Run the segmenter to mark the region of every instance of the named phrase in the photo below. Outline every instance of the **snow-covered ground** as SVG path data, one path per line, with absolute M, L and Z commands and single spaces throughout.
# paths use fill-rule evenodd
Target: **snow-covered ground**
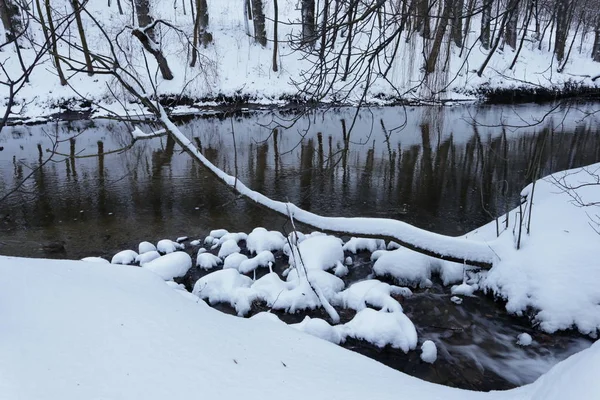
M 600 392 L 597 376 L 600 372 L 600 347 L 599 343 L 559 364 L 533 384 L 506 392 L 477 393 L 430 384 L 388 368 L 374 361 L 279 323 L 258 319 L 246 320 L 225 315 L 173 288 L 145 268 L 74 261 L 57 261 L 0 257 L 0 388 L 4 399 L 147 399 L 186 398 L 199 395 L 209 398 L 269 399 L 284 396 L 291 399 L 398 398 L 399 390 L 406 398 L 425 399 L 590 399 Z
M 196 100 L 221 97 L 249 97 L 254 103 L 279 104 L 298 93 L 298 88 L 291 82 L 300 80 L 301 73 L 311 67 L 313 60 L 293 51 L 287 39 L 298 32 L 301 16 L 295 0 L 279 1 L 279 71 L 274 73 L 271 69 L 273 45 L 271 41 L 263 48 L 245 33 L 243 8 L 237 0 L 208 1 L 209 29 L 214 41 L 201 51 L 200 64 L 193 68 L 188 65 L 188 46 L 182 38 L 191 36 L 193 26 L 191 14 L 167 0 L 153 0 L 149 13 L 176 26 L 182 33 L 163 27 L 159 29 L 160 46 L 176 78 L 169 81 L 158 78 L 156 90 L 159 94 L 167 96 L 183 95 Z M 415 33 L 408 42 L 400 40 L 399 55 L 392 63 L 387 81 L 375 76 L 366 98 L 371 102 L 379 103 L 382 96 L 399 96 L 392 84 L 409 100 L 428 98 L 431 92 L 445 88 L 440 95 L 446 98 L 463 100 L 476 98 L 475 92 L 481 89 L 509 89 L 515 87 L 561 89 L 565 84 L 598 87 L 600 80 L 594 82 L 589 78 L 600 72 L 600 66 L 590 59 L 593 31 L 572 52 L 564 72 L 557 72 L 558 66 L 545 42 L 542 50 L 537 49 L 538 42 L 530 38 L 526 40 L 515 67 L 508 69 L 516 52 L 507 46 L 495 52 L 481 78 L 475 72 L 483 63 L 488 53 L 477 41 L 480 22 L 478 14 L 471 22 L 471 30 L 465 40 L 465 50 L 461 57 L 459 48 L 451 45 L 449 55 L 445 50 L 439 59 L 449 58 L 449 67 L 432 79 L 424 80 L 421 56 L 422 38 Z M 70 85 L 60 86 L 51 58 L 46 56 L 34 71 L 29 82 L 18 94 L 16 111 L 23 118 L 34 118 L 60 111 L 59 105 L 74 100 L 70 107 L 77 109 L 81 98 L 100 104 L 104 109 L 96 108 L 97 114 L 124 113 L 123 106 L 114 100 L 114 94 L 121 98 L 122 88 L 108 75 L 75 74 L 65 66 Z M 85 7 L 100 21 L 112 43 L 123 27 L 132 24 L 132 10 L 129 2 L 123 2 L 124 15 L 120 15 L 115 5 L 109 8 L 105 2 L 88 2 Z M 135 38 L 128 34 L 121 34 L 118 39 L 131 65 L 130 71 L 150 90 L 142 48 Z M 93 53 L 108 54 L 109 42 L 86 14 L 82 13 L 88 40 Z M 12 76 L 18 76 L 21 67 L 13 48 L 9 46 L 0 55 L 0 60 Z M 264 2 L 267 17 L 266 30 L 270 40 L 273 33 L 272 2 Z M 68 47 L 66 41 L 60 41 L 58 51 L 76 59 L 82 59 L 78 52 Z M 32 21 L 29 34 L 40 43 L 44 40 L 39 25 Z M 343 98 L 345 82 L 335 82 L 335 93 L 323 99 Z M 24 40 L 22 52 L 26 63 L 34 57 L 34 52 Z M 71 5 L 65 0 L 58 0 L 52 3 L 56 10 L 70 9 Z M 351 102 L 360 99 L 363 89 L 359 87 L 346 98 Z M 359 35 L 354 42 L 356 49 L 364 48 L 367 35 Z M 74 26 L 69 26 L 64 33 L 72 40 L 78 40 Z M 157 68 L 153 57 L 147 57 L 152 72 Z M 129 105 L 129 113 L 144 113 L 139 108 Z M 4 85 L 0 92 L 3 98 L 8 92 Z M 450 39 L 448 30 L 444 43 Z M 194 110 L 184 106 L 181 111 Z M 382 60 L 392 54 L 382 54 Z M 206 105 L 217 104 L 211 100 Z

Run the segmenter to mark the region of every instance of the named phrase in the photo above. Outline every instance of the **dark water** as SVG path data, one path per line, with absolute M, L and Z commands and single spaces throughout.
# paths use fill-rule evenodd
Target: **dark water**
M 236 173 L 250 187 L 278 200 L 289 200 L 310 211 L 332 216 L 371 216 L 396 218 L 439 233 L 460 235 L 482 225 L 517 204 L 520 190 L 533 178 L 533 160 L 539 160 L 540 175 L 600 161 L 600 125 L 597 118 L 585 114 L 599 108 L 596 104 L 560 109 L 534 126 L 521 127 L 544 118 L 549 107 L 523 105 L 516 107 L 390 108 L 363 110 L 357 116 L 354 109 L 320 111 L 301 118 L 291 127 L 275 127 L 274 122 L 286 125 L 296 116 L 262 112 L 180 121 L 183 132 L 195 140 L 209 159 L 231 174 Z M 213 228 L 248 232 L 258 226 L 287 231 L 286 220 L 235 196 L 167 138 L 131 143 L 128 124 L 96 119 L 5 128 L 0 134 L 0 249 L 0 254 L 39 257 L 76 258 L 99 255 L 109 258 L 117 251 L 136 247 L 140 241 L 185 236 L 202 239 Z M 344 345 L 407 373 L 435 382 L 478 390 L 502 389 L 530 382 L 560 360 L 589 345 L 589 341 L 572 334 L 549 337 L 531 329 L 528 321 L 507 315 L 501 305 L 488 298 L 469 298 L 459 307 L 449 301 L 449 289 L 437 284 L 402 301 L 406 313 L 418 328 L 420 340 L 431 339 L 438 345 L 439 359 L 432 367 L 419 361 L 419 352 L 404 353 L 391 349 L 380 350 L 361 342 L 349 341 Z M 526 349 L 515 346 L 516 334 L 526 331 L 532 333 L 537 344 Z M 366 257 L 350 275 L 350 280 L 362 279 L 371 272 L 371 265 Z M 303 316 L 287 316 L 290 323 Z M 54 144 L 57 154 L 49 158 Z
M 289 200 L 309 210 L 332 216 L 374 216 L 400 219 L 440 233 L 459 235 L 478 227 L 516 204 L 521 188 L 531 180 L 531 160 L 541 157 L 541 174 L 600 161 L 600 138 L 598 121 L 575 109 L 565 109 L 535 127 L 517 129 L 513 126 L 544 116 L 545 109 L 539 106 L 495 107 L 414 108 L 387 108 L 362 111 L 355 120 L 354 109 L 321 112 L 300 119 L 292 128 L 272 130 L 273 119 L 286 124 L 293 116 L 274 117 L 270 112 L 224 118 L 198 118 L 182 123 L 183 131 L 199 143 L 207 157 L 230 173 L 236 172 L 250 187 L 280 200 Z M 0 135 L 0 198 L 14 190 L 25 177 L 32 176 L 0 205 L 0 254 L 42 256 L 41 244 L 51 241 L 65 241 L 66 257 L 75 258 L 92 255 L 108 255 L 137 244 L 141 240 L 205 235 L 210 229 L 225 227 L 231 231 L 248 231 L 257 226 L 281 230 L 285 220 L 235 196 L 166 138 L 139 142 L 124 152 L 114 152 L 131 144 L 125 123 L 97 120 L 4 128 Z M 55 140 L 59 154 L 46 161 Z

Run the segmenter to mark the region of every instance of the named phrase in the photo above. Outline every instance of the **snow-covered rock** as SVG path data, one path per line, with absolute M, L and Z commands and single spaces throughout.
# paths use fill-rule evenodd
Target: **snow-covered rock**
M 398 348 L 406 353 L 410 350 L 415 350 L 417 343 L 417 333 L 415 327 L 408 317 L 401 312 L 393 312 L 377 311 L 369 308 L 365 308 L 357 313 L 352 320 L 344 325 L 344 335 L 369 342 L 379 347 L 384 347 L 388 345 L 394 348 Z
M 219 249 L 218 256 L 219 257 L 223 259 L 232 254 L 238 252 L 242 249 L 237 245 L 237 241 L 233 239 L 230 239 L 225 241 L 221 244 L 221 248 Z
M 140 265 L 151 261 L 160 257 L 161 256 L 159 252 L 155 250 L 150 250 L 152 251 L 145 252 L 140 254 L 136 257 L 135 262 L 139 263 Z
M 301 331 L 333 343 L 338 344 L 343 341 L 343 336 L 335 326 L 331 326 L 327 321 L 319 318 L 311 318 L 307 315 L 302 322 L 295 324 L 291 324 L 290 326 Z
M 131 264 L 133 263 L 138 255 L 139 254 L 132 250 L 124 250 L 119 252 L 112 257 L 111 262 L 113 264 L 125 264 L 123 265 Z
M 466 283 L 463 283 L 463 284 L 452 286 L 451 291 L 452 294 L 454 295 L 469 296 L 473 296 L 473 293 L 478 289 L 478 285 L 470 285 Z
M 192 293 L 202 299 L 208 300 L 211 304 L 220 303 L 227 303 L 236 309 L 238 315 L 243 316 L 249 312 L 253 298 L 249 289 L 253 282 L 252 279 L 241 274 L 236 269 L 225 269 L 213 272 L 199 279 L 195 284 Z
M 430 280 L 432 267 L 430 257 L 421 254 L 406 248 L 401 248 L 396 250 L 386 251 L 380 254 L 373 265 L 373 271 L 378 276 L 390 276 L 394 278 L 401 284 L 405 285 L 426 287 L 431 284 Z
M 221 258 L 207 252 L 198 252 L 196 260 L 196 266 L 202 269 L 206 270 L 211 269 L 216 267 L 223 262 Z
M 156 251 L 157 249 L 155 245 L 154 244 L 147 241 L 142 241 L 144 242 L 140 242 L 138 246 L 138 253 L 141 254 L 146 253 L 152 251 Z
M 223 267 L 224 269 L 229 268 L 239 269 L 239 265 L 244 261 L 248 260 L 248 257 L 246 255 L 239 253 L 233 253 L 229 255 L 224 259 Z
M 525 333 L 522 333 L 517 336 L 517 344 L 521 346 L 528 346 L 532 344 L 533 340 L 531 336 L 529 334 Z
M 156 274 L 167 281 L 177 277 L 183 277 L 192 266 L 192 259 L 186 252 L 172 252 L 142 265 L 142 267 Z
M 372 252 L 378 250 L 382 250 L 386 249 L 385 241 L 380 239 L 362 238 L 353 237 L 343 245 L 343 250 L 348 251 L 354 253 L 361 251 L 367 251 Z
M 265 228 L 259 227 L 253 230 L 247 237 L 246 244 L 247 249 L 252 253 L 259 253 L 263 251 L 275 251 L 282 250 L 286 241 L 285 237 L 279 231 L 267 231 Z
M 375 280 L 367 280 L 355 283 L 345 290 L 339 293 L 335 297 L 335 303 L 345 308 L 351 308 L 358 311 L 365 309 L 369 305 L 390 312 L 397 311 L 402 313 L 402 308 L 398 301 L 391 297 L 391 295 L 409 296 L 413 293 L 409 289 L 391 285 Z
M 276 261 L 271 251 L 266 250 L 260 252 L 253 258 L 242 261 L 238 266 L 238 270 L 242 273 L 247 273 L 252 271 L 260 267 L 267 267 L 271 265 Z
M 185 247 L 182 244 L 175 242 L 169 239 L 163 239 L 158 242 L 156 248 L 160 253 L 167 254 L 174 252 Z
M 434 342 L 430 340 L 425 340 L 427 341 L 424 341 L 421 347 L 421 360 L 427 363 L 432 364 L 437 360 L 437 348 Z

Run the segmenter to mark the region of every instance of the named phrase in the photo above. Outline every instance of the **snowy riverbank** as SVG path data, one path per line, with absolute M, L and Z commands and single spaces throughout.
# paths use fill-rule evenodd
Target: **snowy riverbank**
M 301 85 L 297 84 L 314 64 L 315 60 L 296 50 L 289 39 L 299 33 L 301 16 L 295 1 L 279 1 L 279 33 L 278 72 L 271 69 L 273 49 L 271 38 L 273 27 L 271 1 L 264 4 L 269 42 L 263 47 L 246 34 L 244 11 L 237 0 L 209 2 L 211 43 L 199 49 L 201 55 L 199 65 L 189 67 L 187 42 L 181 40 L 181 34 L 191 36 L 193 21 L 185 9 L 173 7 L 173 1 L 151 1 L 150 15 L 157 16 L 181 31 L 160 28 L 160 48 L 173 71 L 174 79 L 166 80 L 154 75 L 157 65 L 153 57 L 145 57 L 143 49 L 135 37 L 119 32 L 135 19 L 129 2 L 123 3 L 123 14 L 101 2 L 87 2 L 86 9 L 90 12 L 81 14 L 92 53 L 111 56 L 110 47 L 119 33 L 119 44 L 126 50 L 120 61 L 149 93 L 154 83 L 157 95 L 186 106 L 213 106 L 221 104 L 238 104 L 281 105 L 307 99 L 308 94 L 299 92 Z M 355 104 L 360 101 L 381 105 L 397 102 L 465 100 L 476 100 L 490 96 L 499 102 L 551 100 L 562 96 L 575 97 L 588 94 L 599 95 L 600 79 L 592 80 L 600 71 L 600 66 L 589 57 L 594 35 L 588 32 L 559 73 L 549 44 L 540 50 L 532 31 L 524 42 L 515 66 L 510 67 L 517 51 L 500 45 L 480 76 L 477 72 L 489 53 L 478 43 L 480 16 L 476 15 L 464 41 L 464 52 L 454 46 L 443 51 L 446 64 L 440 73 L 424 77 L 421 50 L 424 46 L 422 37 L 416 34 L 399 41 L 398 53 L 406 56 L 396 57 L 384 52 L 380 57 L 383 64 L 391 60 L 388 76 L 384 79 L 374 71 L 367 91 L 362 87 L 363 69 L 358 69 L 345 80 L 332 83 L 333 93 L 317 100 L 330 104 L 341 98 L 345 104 Z M 144 110 L 126 93 L 114 77 L 106 74 L 87 75 L 65 66 L 69 84 L 61 87 L 51 55 L 45 54 L 17 96 L 12 116 L 24 119 L 53 115 L 66 109 L 91 111 L 96 115 L 118 114 L 123 115 L 143 114 Z M 0 61 L 13 79 L 19 75 L 22 66 L 12 45 L 0 52 Z M 58 52 L 80 62 L 84 59 L 69 41 L 58 41 Z M 36 58 L 36 48 L 23 39 L 21 53 L 26 66 Z M 38 22 L 32 20 L 28 33 L 35 44 L 43 42 L 42 30 Z M 369 39 L 366 34 L 354 38 L 357 57 Z M 58 1 L 55 10 L 69 9 L 68 2 Z M 104 33 L 91 21 L 90 14 L 97 19 Z M 3 86 L 0 93 L 4 99 L 8 94 L 8 89 Z M 358 84 L 350 90 L 346 86 L 354 79 Z M 69 39 L 75 35 L 70 26 L 66 33 Z M 443 41 L 450 40 L 449 31 Z M 146 61 L 151 73 L 146 72 Z

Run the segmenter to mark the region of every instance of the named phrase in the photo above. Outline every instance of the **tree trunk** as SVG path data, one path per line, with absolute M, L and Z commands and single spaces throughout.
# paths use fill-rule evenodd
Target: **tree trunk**
M 312 48 L 314 46 L 316 38 L 315 11 L 315 0 L 302 0 L 301 6 L 302 24 L 302 43 Z
M 267 45 L 267 40 L 265 24 L 265 17 L 262 0 L 250 0 L 252 7 L 252 14 L 254 29 L 254 35 L 255 41 L 263 46 L 263 47 Z
M 54 62 L 62 86 L 67 86 L 67 81 L 62 70 L 60 63 L 60 58 L 58 54 L 58 48 L 57 43 L 56 32 L 54 26 L 52 15 L 52 10 L 50 4 L 50 0 L 45 0 L 45 7 L 47 16 L 48 28 L 48 33 L 50 38 L 52 49 L 52 54 L 54 58 Z
M 508 44 L 512 49 L 516 49 L 517 37 L 518 14 L 519 8 L 519 2 L 517 2 L 515 6 L 511 9 L 507 10 L 508 18 L 504 34 L 506 44 Z
M 417 16 L 416 29 L 421 33 L 424 38 L 430 38 L 431 33 L 430 28 L 429 8 L 429 4 L 428 0 L 417 0 Z
M 3 26 L 6 33 L 6 42 L 11 42 L 16 39 L 17 35 L 20 31 L 21 25 L 19 17 L 19 10 L 18 6 L 14 4 L 9 0 L 0 0 L 0 17 Z
M 557 0 L 556 7 L 557 7 L 556 14 L 555 44 L 554 52 L 558 61 L 562 63 L 564 57 L 570 22 L 570 5 L 569 0 Z
M 450 0 L 445 0 L 442 14 L 438 23 L 432 48 L 426 63 L 425 73 L 428 74 L 435 72 L 435 68 L 442 44 L 442 41 L 444 37 L 449 20 L 450 12 Z
M 592 52 L 592 57 L 593 61 L 600 62 L 600 16 L 598 16 L 596 22 L 594 41 Z
M 463 45 L 463 16 L 464 0 L 455 0 L 452 8 L 453 12 L 452 21 L 452 37 L 456 45 L 461 49 Z
M 82 48 L 85 60 L 88 73 L 90 76 L 94 74 L 90 53 L 86 38 L 80 11 L 81 5 L 79 4 L 79 0 L 71 0 L 71 2 L 75 15 L 76 22 L 82 46 Z
M 150 14 L 150 0 L 135 0 L 135 9 L 139 27 L 142 28 L 152 23 L 153 19 Z
M 152 54 L 155 58 L 158 64 L 163 79 L 168 80 L 173 80 L 173 75 L 166 59 L 160 50 L 146 32 L 139 29 L 133 29 L 131 33 L 137 38 L 138 38 L 145 50 Z
M 493 0 L 484 0 L 484 3 L 482 7 L 481 27 L 480 34 L 480 38 L 483 49 L 490 50 L 490 45 L 491 37 L 490 39 L 491 29 L 490 31 L 492 4 Z
M 278 41 L 278 2 L 277 0 L 273 0 L 274 8 L 274 20 L 273 43 L 273 51 L 272 68 L 274 72 L 278 71 L 277 59 Z
M 207 31 L 209 20 L 207 1 L 205 0 L 196 0 L 196 10 L 192 46 L 192 58 L 190 64 L 191 68 L 195 66 L 197 60 L 198 52 L 197 47 L 200 41 L 205 48 L 212 40 L 212 34 Z

